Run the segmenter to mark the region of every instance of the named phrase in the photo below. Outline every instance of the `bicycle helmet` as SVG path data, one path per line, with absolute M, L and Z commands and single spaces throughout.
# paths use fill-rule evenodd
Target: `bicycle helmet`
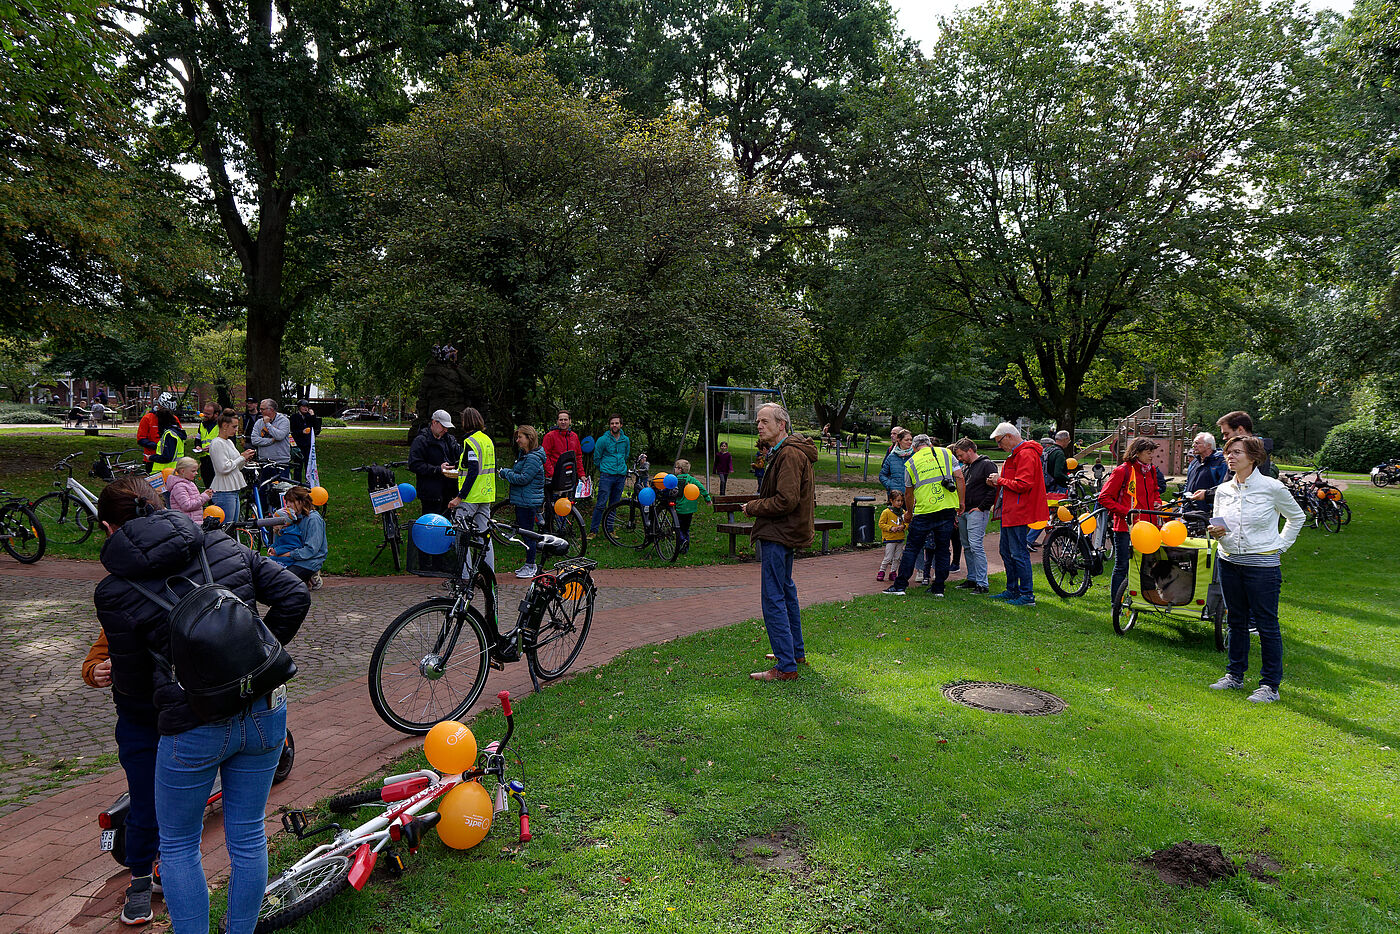
M 173 412 L 177 407 L 177 403 L 176 398 L 173 393 L 168 392 L 164 392 L 159 395 L 154 404 L 155 407 L 167 409 Z

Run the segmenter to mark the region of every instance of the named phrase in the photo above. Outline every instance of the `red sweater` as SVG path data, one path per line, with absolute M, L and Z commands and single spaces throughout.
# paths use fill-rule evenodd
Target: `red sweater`
M 561 431 L 556 427 L 545 433 L 542 443 L 542 447 L 545 453 L 545 474 L 547 478 L 552 478 L 556 462 L 563 453 L 568 450 L 574 450 L 579 476 L 583 474 L 583 454 L 579 437 L 577 433 L 571 430 L 566 433 Z
M 138 445 L 142 448 L 145 460 L 148 464 L 158 451 L 160 444 L 160 433 L 156 414 L 153 410 L 145 413 L 139 421 L 137 435 Z M 182 426 L 177 415 L 175 423 Z
M 1048 521 L 1049 516 L 1041 457 L 1043 450 L 1037 441 L 1025 440 L 1011 452 L 1002 466 L 1000 484 L 1002 492 L 1001 523 L 1003 527 L 1023 526 L 1033 522 Z
M 1130 531 L 1127 519 L 1130 509 L 1154 509 L 1160 506 L 1161 500 L 1157 485 L 1155 472 L 1134 459 L 1119 465 L 1112 471 L 1098 497 L 1098 503 L 1114 514 L 1114 532 Z M 1128 480 L 1130 471 L 1136 477 L 1136 497 L 1130 500 Z M 1153 521 L 1151 516 L 1147 521 Z

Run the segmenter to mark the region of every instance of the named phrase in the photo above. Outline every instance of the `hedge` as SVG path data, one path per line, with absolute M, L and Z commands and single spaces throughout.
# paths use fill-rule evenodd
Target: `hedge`
M 1394 435 L 1377 428 L 1369 422 L 1351 421 L 1336 426 L 1328 432 L 1318 456 L 1318 465 L 1326 469 L 1366 473 L 1373 467 L 1390 458 L 1400 457 L 1400 439 Z

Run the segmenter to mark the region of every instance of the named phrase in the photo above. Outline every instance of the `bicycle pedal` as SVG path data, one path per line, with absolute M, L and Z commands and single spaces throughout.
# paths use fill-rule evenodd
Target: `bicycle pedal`
M 400 877 L 406 871 L 406 866 L 402 856 L 397 850 L 389 849 L 385 854 L 385 860 L 384 867 L 390 876 L 396 878 Z
M 504 671 L 504 663 L 500 660 L 494 657 L 489 659 L 489 668 L 499 671 Z
M 289 833 L 301 837 L 306 827 L 306 823 L 304 812 L 300 810 L 290 810 L 282 815 L 281 820 L 284 830 Z

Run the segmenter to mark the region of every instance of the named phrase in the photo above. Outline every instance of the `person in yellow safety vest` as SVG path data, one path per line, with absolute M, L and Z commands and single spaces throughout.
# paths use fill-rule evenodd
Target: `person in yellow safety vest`
M 215 474 L 214 466 L 209 454 L 210 445 L 219 435 L 219 419 L 220 409 L 216 402 L 211 401 L 205 403 L 202 409 L 202 420 L 196 424 L 197 436 L 197 443 L 192 453 L 199 462 L 201 479 L 206 490 L 212 485 Z
M 152 457 L 150 468 L 151 474 L 158 474 L 167 468 L 174 469 L 176 463 L 184 453 L 184 443 L 186 436 L 172 411 L 163 408 L 157 410 L 157 426 L 159 434 L 159 440 L 156 452 Z
M 471 527 L 481 531 L 489 530 L 490 511 L 495 501 L 495 478 L 496 472 L 494 443 L 485 431 L 484 419 L 476 408 L 468 407 L 461 414 L 461 426 L 466 435 L 459 461 L 455 468 L 459 493 L 448 504 L 448 508 L 454 511 L 454 518 L 465 519 Z M 494 550 L 489 539 L 484 561 L 494 572 Z M 444 473 L 452 471 L 455 465 L 443 464 Z
M 945 583 L 949 574 L 951 537 L 955 532 L 957 515 L 962 511 L 965 501 L 965 484 L 960 465 L 946 448 L 939 446 L 926 433 L 914 437 L 914 452 L 905 464 L 905 502 L 912 505 L 912 518 L 908 526 L 906 545 L 896 580 L 884 593 L 892 595 L 904 595 L 918 554 L 926 545 L 932 551 L 930 593 L 937 597 L 945 596 Z

